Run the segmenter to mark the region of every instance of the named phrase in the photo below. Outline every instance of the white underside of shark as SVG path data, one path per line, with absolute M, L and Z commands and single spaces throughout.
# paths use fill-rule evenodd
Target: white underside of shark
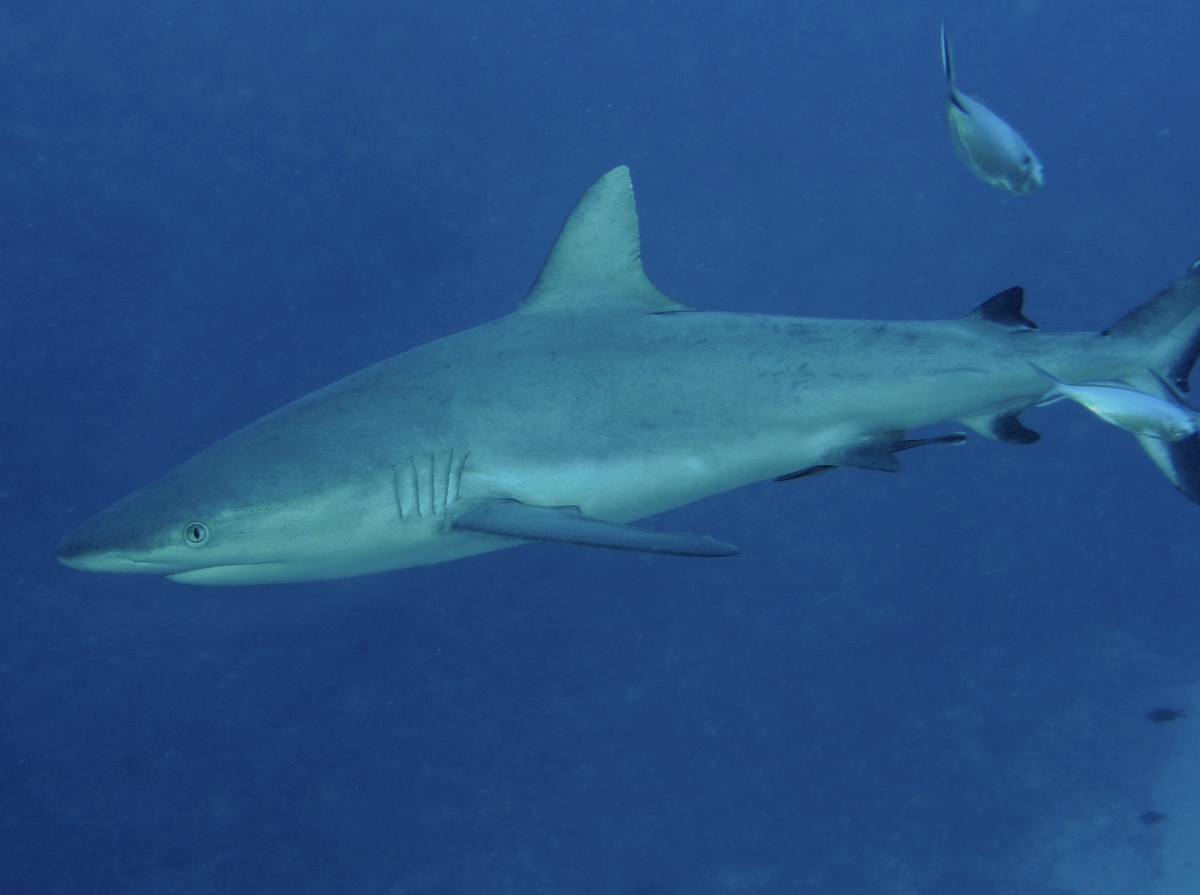
M 956 420 L 987 436 L 1022 444 L 1037 439 L 1015 416 L 1047 390 L 1030 361 L 1068 382 L 1123 379 L 1149 391 L 1161 388 L 1150 369 L 1186 386 L 1200 328 L 1200 273 L 1191 272 L 1105 333 L 1043 334 L 1022 315 L 1020 289 L 1003 292 L 962 319 L 930 322 L 843 321 L 695 311 L 664 296 L 643 276 L 635 207 L 627 168 L 602 177 L 577 203 L 531 291 L 517 311 L 507 317 L 405 352 L 289 404 L 218 443 L 157 481 L 107 509 L 67 537 L 57 550 L 61 561 L 79 569 L 160 574 L 188 584 L 238 584 L 335 578 L 439 562 L 535 540 L 693 556 L 728 556 L 737 548 L 712 538 L 633 527 L 629 523 L 744 484 L 777 477 L 797 478 L 835 465 L 898 470 L 894 453 L 924 442 L 903 441 L 905 430 Z M 1192 498 L 1200 494 L 1200 446 L 1147 444 L 1156 463 Z

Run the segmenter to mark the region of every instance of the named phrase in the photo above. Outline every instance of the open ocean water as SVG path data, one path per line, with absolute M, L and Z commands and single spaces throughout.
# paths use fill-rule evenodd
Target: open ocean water
M 546 893 L 613 895 L 1194 895 L 1200 888 L 1200 661 L 1200 510 L 1172 489 L 1129 436 L 1064 403 L 1023 415 L 1045 438 L 1025 448 L 985 441 L 905 453 L 902 474 L 840 469 L 812 480 L 745 487 L 653 519 L 653 527 L 708 533 L 743 547 L 735 559 L 693 560 L 541 545 L 359 579 L 239 588 L 193 588 L 150 577 L 87 575 L 57 565 L 53 545 L 82 520 L 263 413 L 380 359 L 510 312 L 526 292 L 570 207 L 595 178 L 619 163 L 632 167 L 648 276 L 668 295 L 703 309 L 844 318 L 956 318 L 1007 286 L 1027 287 L 1026 314 L 1047 330 L 1099 330 L 1167 284 L 1200 254 L 1200 9 L 1192 2 L 633 2 L 173 2 L 6 0 L 0 21 L 0 892 L 106 895 Z M 938 29 L 947 20 L 960 85 L 1016 125 L 1046 163 L 1045 189 L 1014 198 L 972 177 L 953 155 L 943 122 Z M 1196 710 L 1169 724 L 1144 719 L 1157 706 Z

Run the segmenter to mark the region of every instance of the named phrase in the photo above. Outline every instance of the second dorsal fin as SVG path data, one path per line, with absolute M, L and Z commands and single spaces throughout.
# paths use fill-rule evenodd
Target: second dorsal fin
M 621 166 L 604 175 L 591 186 L 572 210 L 536 280 L 520 307 L 520 312 L 587 312 L 627 310 L 633 312 L 656 313 L 691 309 L 663 295 L 646 278 L 641 262 L 638 222 L 628 167 Z
M 1038 329 L 1037 324 L 1025 317 L 1022 312 L 1024 296 L 1024 289 L 1018 286 L 1003 291 L 991 297 L 968 315 L 968 319 L 980 319 L 1012 330 L 1029 329 Z

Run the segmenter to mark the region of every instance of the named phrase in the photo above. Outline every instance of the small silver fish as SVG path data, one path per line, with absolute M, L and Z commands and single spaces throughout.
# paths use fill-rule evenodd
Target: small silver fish
M 1031 365 L 1052 387 L 1037 405 L 1042 406 L 1064 398 L 1069 398 L 1081 404 L 1103 420 L 1137 435 L 1168 441 L 1177 441 L 1196 434 L 1200 429 L 1200 413 L 1186 404 L 1165 379 L 1151 371 L 1170 399 L 1146 393 L 1120 381 L 1090 382 L 1073 385 L 1066 383 L 1030 361 Z
M 967 168 L 989 184 L 1013 194 L 1028 194 L 1040 188 L 1044 182 L 1042 165 L 1028 144 L 1011 126 L 981 103 L 959 92 L 955 85 L 949 42 L 942 24 L 942 57 L 948 88 L 945 110 L 947 125 L 954 149 Z

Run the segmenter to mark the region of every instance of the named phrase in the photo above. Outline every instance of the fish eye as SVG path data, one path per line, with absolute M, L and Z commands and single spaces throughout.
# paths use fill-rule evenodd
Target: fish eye
M 209 534 L 207 526 L 202 522 L 194 521 L 186 524 L 183 531 L 185 544 L 191 547 L 198 547 L 204 544 L 208 538 Z

